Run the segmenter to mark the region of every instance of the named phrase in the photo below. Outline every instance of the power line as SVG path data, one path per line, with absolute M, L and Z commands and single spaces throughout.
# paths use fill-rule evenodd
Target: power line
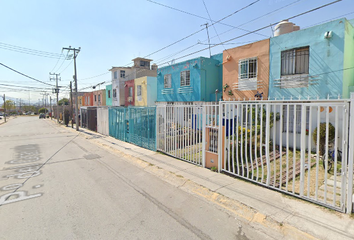
M 235 14 L 236 13 L 233 13 L 218 21 L 215 21 L 210 18 L 210 16 L 209 15 L 209 19 L 186 11 L 182 10 L 166 5 L 150 0 L 147 0 L 147 1 L 164 7 L 177 11 L 193 16 L 202 19 L 206 20 L 210 21 L 209 20 L 213 23 L 219 23 L 219 24 L 234 28 L 239 28 L 237 29 L 245 31 L 247 32 L 248 30 L 240 28 L 224 23 L 220 22 L 221 21 Z M 258 0 L 252 3 L 248 6 L 244 7 L 246 8 L 261 0 Z M 259 33 L 255 33 L 259 35 L 266 36 L 264 35 Z M 241 10 L 243 10 L 242 8 Z
M 29 76 L 18 71 L 14 69 L 9 67 L 6 65 L 2 63 L 0 63 L 0 65 L 1 65 L 11 70 L 12 71 L 13 71 L 21 75 L 33 80 L 41 83 L 46 85 L 53 86 L 54 86 L 54 85 L 44 82 Z
M 43 57 L 60 59 L 62 58 L 62 54 L 54 53 L 43 51 L 27 48 L 21 47 L 0 42 L 0 48 L 3 49 L 11 51 L 32 55 Z
M 257 29 L 248 33 L 243 34 L 225 41 L 210 47 L 211 48 L 215 47 L 220 45 L 234 40 L 248 35 L 254 32 L 257 32 L 274 25 L 278 24 L 278 22 L 274 22 L 276 23 L 273 23 Z M 309 13 L 320 9 L 336 3 L 341 1 L 343 0 L 337 0 L 329 3 L 304 12 L 293 16 L 286 19 L 288 19 L 288 20 L 296 18 Z M 175 59 L 174 60 L 180 59 L 203 51 L 208 49 L 210 48 L 203 48 L 203 49 L 193 52 Z M 163 63 L 161 65 L 169 63 L 167 62 Z

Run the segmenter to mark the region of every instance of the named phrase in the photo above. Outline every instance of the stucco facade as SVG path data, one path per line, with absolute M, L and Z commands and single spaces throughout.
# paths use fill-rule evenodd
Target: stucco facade
M 201 57 L 174 64 L 170 66 L 159 68 L 157 72 L 157 102 L 187 102 L 210 101 L 215 101 L 215 92 L 220 93 L 222 86 L 222 53 L 209 58 Z
M 82 98 L 82 106 L 93 106 L 93 93 L 91 92 L 87 92 L 86 94 L 85 92 Z
M 135 91 L 134 86 L 134 80 L 127 80 L 129 81 L 125 81 L 124 89 L 125 93 L 125 106 L 134 106 L 135 102 L 135 98 L 134 91 Z
M 255 99 L 255 94 L 259 93 L 263 93 L 263 99 L 268 99 L 269 73 L 269 39 L 264 40 L 226 50 L 223 53 L 223 100 L 244 100 Z
M 106 106 L 112 106 L 112 84 L 108 85 L 106 87 Z
M 270 39 L 270 72 L 269 99 L 324 99 L 349 98 L 354 85 L 354 55 L 353 48 L 354 44 L 352 24 L 344 18 L 332 21 L 316 26 L 274 37 Z M 295 56 L 291 61 L 293 73 L 284 77 L 284 71 L 289 71 L 284 64 L 289 63 L 289 59 L 284 59 L 284 53 L 294 51 Z M 302 51 L 307 51 L 306 60 L 305 57 L 296 54 Z M 299 75 L 297 72 L 298 68 L 303 71 Z M 305 62 L 303 67 L 300 66 L 301 62 Z M 327 32 L 328 36 L 324 37 Z
M 93 91 L 93 106 L 106 106 L 106 90 L 104 89 L 100 90 Z
M 134 90 L 135 100 L 135 106 L 151 106 L 155 105 L 156 100 L 157 96 L 157 78 L 155 77 L 146 77 L 148 76 L 144 77 L 138 78 L 134 80 L 134 86 L 135 92 Z

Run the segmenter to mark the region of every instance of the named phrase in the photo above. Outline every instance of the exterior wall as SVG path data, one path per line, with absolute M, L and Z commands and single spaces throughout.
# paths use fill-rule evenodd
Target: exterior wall
M 263 99 L 268 99 L 269 73 L 269 38 L 264 40 L 230 49 L 224 51 L 223 54 L 223 87 L 221 90 L 223 93 L 223 99 L 225 100 L 234 99 L 238 100 L 249 99 L 255 99 L 255 95 L 257 92 L 262 93 L 263 91 Z M 239 83 L 239 60 L 250 58 L 254 58 L 257 57 L 257 79 L 260 83 L 257 88 L 257 90 L 246 90 L 238 89 L 237 85 L 234 85 Z M 231 96 L 229 93 L 230 89 L 232 94 Z M 224 88 L 227 84 L 228 87 Z
M 220 54 L 216 55 L 211 57 L 213 58 L 201 58 L 201 70 L 200 68 L 201 74 L 201 87 L 200 100 L 209 102 L 210 101 L 215 101 L 215 93 L 217 92 L 221 92 L 222 86 L 222 55 L 224 54 Z
M 110 84 L 111 85 L 107 85 L 106 88 L 106 106 L 112 106 L 112 98 L 113 94 L 112 89 L 112 85 Z
M 129 67 L 112 67 L 112 69 L 110 69 L 111 73 L 112 85 L 112 106 L 124 106 L 125 102 L 124 89 L 124 81 L 128 80 L 129 77 L 133 75 L 131 74 L 134 73 L 134 69 L 133 69 Z M 125 72 L 125 78 L 120 77 L 120 70 L 124 70 Z M 113 91 L 116 90 L 116 97 L 113 97 Z M 116 72 L 117 70 L 117 78 L 114 78 L 114 72 Z
M 148 75 L 147 80 L 147 106 L 155 106 L 155 104 L 157 97 L 157 77 L 149 77 Z
M 345 24 L 346 20 L 342 18 L 324 24 L 301 30 L 271 38 L 270 41 L 270 64 L 269 87 L 269 99 L 288 99 L 292 98 L 301 99 L 316 99 L 317 97 L 321 99 L 330 98 L 338 98 L 339 94 L 343 98 L 343 88 L 348 86 L 343 86 L 343 71 L 339 71 L 344 68 L 344 50 Z M 305 46 L 309 46 L 309 75 L 316 79 L 313 84 L 307 87 L 289 88 L 281 88 L 274 86 L 275 80 L 280 79 L 281 69 L 281 51 Z M 323 38 L 326 31 L 332 31 L 332 37 L 328 39 Z
M 135 106 L 151 106 L 155 105 L 156 98 L 157 96 L 157 92 L 156 87 L 157 89 L 156 81 L 157 83 L 156 77 L 146 77 L 148 76 L 144 77 L 138 78 L 134 80 L 134 84 L 135 94 L 134 92 L 135 98 Z M 138 85 L 141 85 L 141 97 L 137 97 L 137 91 Z
M 135 100 L 135 93 L 134 84 L 134 80 L 130 80 L 126 81 L 124 86 L 125 96 L 125 106 L 130 106 L 128 105 L 134 106 Z M 133 91 L 131 99 L 129 96 L 129 88 L 132 87 L 133 87 Z
M 83 98 L 83 106 L 93 106 L 93 93 L 91 92 L 87 92 L 89 93 L 84 93 Z
M 354 31 L 353 26 L 354 22 L 352 19 L 352 23 L 348 21 L 345 22 L 345 45 L 344 49 L 345 49 L 344 53 L 343 80 L 343 98 L 349 99 L 350 97 L 350 92 L 354 92 Z
M 158 69 L 157 80 L 157 102 L 181 102 L 200 101 L 201 85 L 200 74 L 201 58 L 196 58 L 169 66 L 164 67 Z M 186 70 L 190 70 L 190 86 L 185 86 L 181 87 L 180 82 L 180 76 L 181 72 Z M 164 76 L 171 73 L 171 88 L 164 88 Z
M 93 106 L 106 106 L 106 91 L 104 88 L 103 90 L 99 90 L 93 91 Z

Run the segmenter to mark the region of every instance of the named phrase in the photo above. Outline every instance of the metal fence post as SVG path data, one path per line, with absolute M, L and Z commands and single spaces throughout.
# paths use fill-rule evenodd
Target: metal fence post
M 266 153 L 267 173 L 266 185 L 269 186 L 270 180 L 271 169 L 270 166 L 270 159 L 269 154 L 270 154 L 269 150 L 270 134 L 270 105 L 268 102 L 266 105 L 266 137 L 265 141 Z
M 301 127 L 301 134 L 300 132 L 301 139 L 301 143 L 300 148 L 301 146 L 300 169 L 300 196 L 303 197 L 304 193 L 304 186 L 305 166 L 305 161 L 306 141 L 306 105 L 301 105 L 301 120 L 302 118 Z M 310 171 L 310 166 L 308 166 L 308 171 Z
M 222 164 L 222 154 L 223 156 L 222 147 L 222 137 L 224 137 L 222 133 L 222 131 L 223 119 L 222 119 L 224 111 L 223 106 L 223 102 L 221 101 L 219 101 L 219 120 L 218 137 L 218 170 L 219 174 L 221 172 Z M 226 125 L 226 116 L 225 118 L 225 127 Z
M 207 107 L 206 105 L 202 105 L 202 165 L 204 169 L 205 167 L 206 147 L 207 142 L 206 141 L 206 107 Z
M 354 93 L 351 93 L 350 103 L 349 128 L 349 134 L 348 155 L 348 182 L 347 187 L 348 185 L 347 192 L 347 209 L 346 213 L 351 214 L 353 210 L 353 170 L 354 150 Z

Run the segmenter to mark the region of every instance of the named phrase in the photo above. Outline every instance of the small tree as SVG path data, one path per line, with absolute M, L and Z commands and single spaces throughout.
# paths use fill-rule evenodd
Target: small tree
M 58 104 L 60 106 L 65 105 L 69 105 L 69 99 L 65 98 L 64 98 L 60 100 L 59 99 Z
M 326 141 L 326 123 L 320 123 L 319 138 L 319 140 L 320 154 L 323 155 L 325 151 Z M 334 140 L 335 136 L 335 127 L 330 123 L 328 123 L 328 142 L 332 142 Z M 317 126 L 313 132 L 313 133 L 312 137 L 314 142 L 317 144 L 317 130 L 318 132 Z
M 48 111 L 48 109 L 44 108 L 40 108 L 38 112 L 41 113 L 47 113 Z

